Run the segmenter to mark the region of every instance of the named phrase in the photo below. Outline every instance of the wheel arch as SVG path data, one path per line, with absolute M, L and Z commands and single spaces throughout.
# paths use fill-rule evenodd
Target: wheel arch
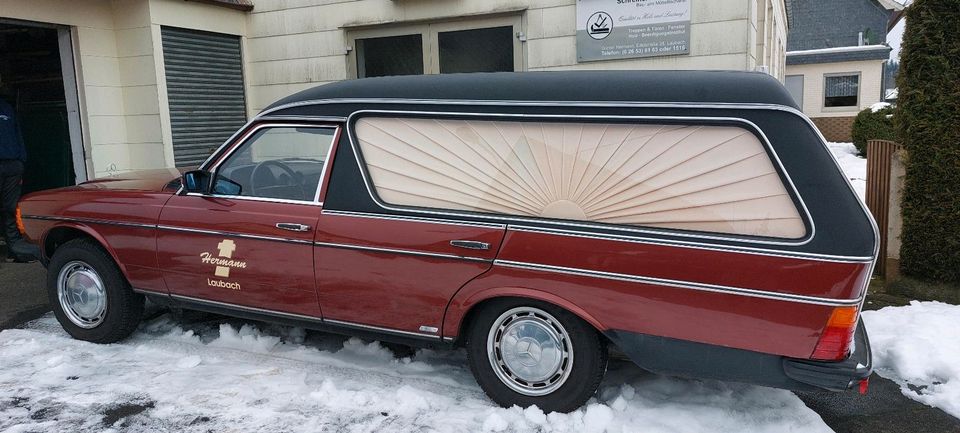
M 594 316 L 573 302 L 553 293 L 538 289 L 521 287 L 499 287 L 485 289 L 460 297 L 454 298 L 449 304 L 444 318 L 442 334 L 445 338 L 456 339 L 460 345 L 463 341 L 460 337 L 464 335 L 465 326 L 469 324 L 473 316 L 482 306 L 499 299 L 529 299 L 547 303 L 572 313 L 594 328 L 597 332 L 602 334 L 606 327 Z
M 127 276 L 126 270 L 113 249 L 109 245 L 105 238 L 92 228 L 83 224 L 64 222 L 52 227 L 45 232 L 41 243 L 43 256 L 48 260 L 52 259 L 53 255 L 59 247 L 73 240 L 83 238 L 89 239 L 99 245 L 106 251 L 125 277 Z

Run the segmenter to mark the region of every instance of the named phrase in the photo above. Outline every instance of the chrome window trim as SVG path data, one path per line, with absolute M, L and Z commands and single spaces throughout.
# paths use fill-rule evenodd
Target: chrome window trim
M 834 306 L 842 306 L 857 305 L 862 302 L 862 298 L 848 299 L 839 299 L 802 295 L 798 295 L 747 288 L 711 284 L 627 274 L 616 273 L 558 266 L 503 260 L 494 260 L 494 265 L 521 269 L 550 272 L 589 277 L 593 277 L 614 280 L 711 292 L 784 301 L 789 302 Z
M 377 205 L 386 210 L 419 214 L 491 219 L 507 221 L 531 221 L 563 226 L 621 230 L 621 231 L 733 242 L 791 246 L 801 246 L 810 242 L 816 234 L 816 226 L 802 197 L 796 188 L 793 181 L 766 135 L 758 126 L 749 120 L 733 117 L 663 116 L 577 115 L 549 115 L 494 113 L 405 111 L 399 110 L 357 110 L 349 116 L 345 128 L 366 188 L 371 198 Z M 357 116 L 366 114 L 457 116 L 463 117 L 521 119 L 532 118 L 584 120 L 650 120 L 673 121 L 714 121 L 740 123 L 748 130 L 758 133 L 766 150 L 772 155 L 771 161 L 786 180 L 785 188 L 790 191 L 800 205 L 798 212 L 809 227 L 808 233 L 800 240 L 790 241 L 777 241 L 742 235 L 704 234 L 685 232 L 677 230 L 610 224 L 569 221 L 512 215 L 484 214 L 461 211 L 434 209 L 422 209 L 388 204 L 380 200 L 375 193 L 366 167 L 361 160 L 362 156 L 351 126 Z
M 308 201 L 284 199 L 269 198 L 245 196 L 225 195 L 202 194 L 198 193 L 187 193 L 182 195 L 194 197 L 201 197 L 215 199 L 223 199 L 249 201 L 273 203 L 314 206 L 322 206 L 324 202 L 314 201 Z
M 255 133 L 263 129 L 274 128 L 299 128 L 330 129 L 334 132 L 321 170 L 321 174 L 313 200 L 295 200 L 248 196 L 188 193 L 187 195 L 214 198 L 233 199 L 292 204 L 304 204 L 322 206 L 319 198 L 327 172 L 331 168 L 330 159 L 332 151 L 341 132 L 341 125 L 318 125 L 305 123 L 263 122 L 245 131 L 245 139 L 234 144 L 213 167 L 205 170 L 211 173 L 211 177 L 215 179 L 221 165 L 252 138 Z M 210 156 L 211 158 L 219 153 L 219 149 Z M 178 194 L 183 190 L 182 184 Z M 206 160 L 201 167 L 207 165 Z
M 669 102 L 578 101 L 496 100 L 442 99 L 380 98 L 329 98 L 292 102 L 267 109 L 258 115 L 265 117 L 274 112 L 295 107 L 318 105 L 341 104 L 387 104 L 410 105 L 461 106 L 513 106 L 536 107 L 578 107 L 601 108 L 670 108 L 693 109 L 736 109 L 784 112 L 798 117 L 807 124 L 819 138 L 823 150 L 832 156 L 826 139 L 811 120 L 795 107 L 780 104 L 760 103 L 721 103 Z M 874 232 L 874 258 L 879 251 L 879 232 L 874 219 L 863 201 L 859 200 L 861 209 L 870 221 Z M 842 169 L 836 159 L 832 158 L 837 171 L 848 185 L 848 190 L 854 197 L 858 197 L 849 179 L 843 175 Z
M 325 242 L 313 242 L 314 246 L 368 251 L 405 255 L 422 256 L 449 259 L 483 262 L 489 263 L 494 261 L 489 259 L 451 254 L 438 253 L 388 248 L 363 246 L 352 244 L 348 244 Z
M 430 218 L 395 215 L 379 214 L 362 212 L 330 210 L 323 210 L 322 215 L 340 216 L 398 221 L 419 222 L 423 223 L 472 227 L 496 229 L 505 229 L 508 225 L 495 223 L 468 222 L 457 220 L 438 219 Z
M 309 240 L 278 237 L 261 235 L 255 235 L 222 231 L 190 228 L 166 225 L 157 225 L 156 228 L 160 230 L 174 231 L 192 233 L 229 237 L 257 240 L 270 241 L 299 244 L 310 245 L 314 242 Z
M 520 232 L 547 234 L 580 238 L 615 241 L 664 246 L 746 254 L 809 260 L 837 263 L 864 263 L 872 261 L 872 257 L 845 256 L 786 251 L 737 246 L 723 246 L 719 245 L 711 246 L 693 242 L 610 234 L 600 234 L 593 232 L 588 232 L 517 225 L 508 225 L 508 230 Z
M 265 121 L 271 121 L 275 119 L 278 121 L 296 121 L 319 122 L 341 123 L 345 122 L 345 118 L 337 116 L 267 116 L 266 110 L 248 121 L 233 134 L 213 152 L 208 157 L 205 161 L 198 166 L 198 169 L 203 170 L 216 159 L 217 156 L 221 154 L 224 149 L 232 143 L 248 129 L 252 125 L 258 122 Z

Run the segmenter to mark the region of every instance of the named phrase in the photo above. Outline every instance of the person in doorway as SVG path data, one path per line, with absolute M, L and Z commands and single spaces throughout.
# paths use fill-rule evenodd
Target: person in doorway
M 8 254 L 16 261 L 21 262 L 31 260 L 26 255 L 20 252 L 25 245 L 16 222 L 16 208 L 21 194 L 22 180 L 26 158 L 26 151 L 13 106 L 4 99 L 2 91 L 4 87 L 3 79 L 0 75 L 0 231 L 7 244 Z

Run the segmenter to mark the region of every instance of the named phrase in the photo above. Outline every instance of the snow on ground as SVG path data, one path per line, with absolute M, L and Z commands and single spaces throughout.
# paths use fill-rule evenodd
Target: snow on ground
M 931 406 L 937 407 L 960 419 L 960 338 L 960 306 L 936 302 L 925 302 L 913 301 L 910 305 L 901 307 L 888 307 L 875 311 L 865 311 L 862 315 L 871 343 L 875 368 L 879 374 L 900 384 L 902 393 L 906 396 Z
M 166 315 L 147 322 L 130 338 L 119 344 L 97 345 L 68 338 L 50 314 L 22 328 L 0 332 L 0 431 L 13 433 L 31 431 L 113 431 L 412 432 L 536 431 L 551 432 L 697 432 L 701 431 L 758 432 L 830 432 L 819 416 L 788 391 L 711 381 L 682 380 L 649 374 L 626 362 L 612 363 L 598 397 L 571 414 L 545 414 L 538 409 L 500 408 L 487 399 L 468 371 L 463 351 L 419 350 L 413 358 L 397 359 L 380 344 L 254 322 L 219 320 L 192 323 L 178 322 Z
M 856 147 L 851 143 L 845 143 L 829 142 L 828 146 L 835 159 L 837 160 L 842 170 L 853 186 L 862 201 L 865 197 L 866 179 L 866 159 L 859 156 Z

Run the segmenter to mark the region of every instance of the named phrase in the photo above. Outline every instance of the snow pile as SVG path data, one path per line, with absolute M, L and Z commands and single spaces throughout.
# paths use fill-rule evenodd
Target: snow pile
M 904 395 L 926 404 L 940 408 L 956 417 L 960 417 L 960 306 L 936 302 L 926 302 L 912 301 L 909 306 L 897 307 L 887 307 L 877 311 L 864 311 L 862 315 L 872 346 L 874 364 L 878 373 L 899 383 Z
M 131 338 L 120 344 L 97 345 L 70 339 L 49 315 L 22 329 L 2 331 L 0 342 L 0 432 L 49 431 L 187 431 L 313 432 L 318 431 L 399 432 L 421 431 L 452 432 L 686 432 L 709 431 L 763 432 L 830 432 L 819 417 L 788 391 L 735 384 L 670 378 L 649 374 L 626 362 L 612 363 L 598 396 L 571 414 L 544 413 L 536 407 L 503 409 L 494 405 L 480 390 L 466 366 L 464 352 L 420 350 L 413 358 L 398 359 L 380 344 L 291 328 L 232 320 L 182 324 L 164 316 L 143 324 Z
M 891 106 L 891 104 L 886 102 L 879 102 L 872 104 L 870 107 L 871 113 L 875 113 L 881 110 Z
M 856 147 L 851 143 L 842 143 L 830 142 L 828 146 L 832 154 L 839 164 L 846 177 L 849 179 L 859 197 L 863 200 L 865 196 L 866 180 L 866 159 L 859 156 Z

